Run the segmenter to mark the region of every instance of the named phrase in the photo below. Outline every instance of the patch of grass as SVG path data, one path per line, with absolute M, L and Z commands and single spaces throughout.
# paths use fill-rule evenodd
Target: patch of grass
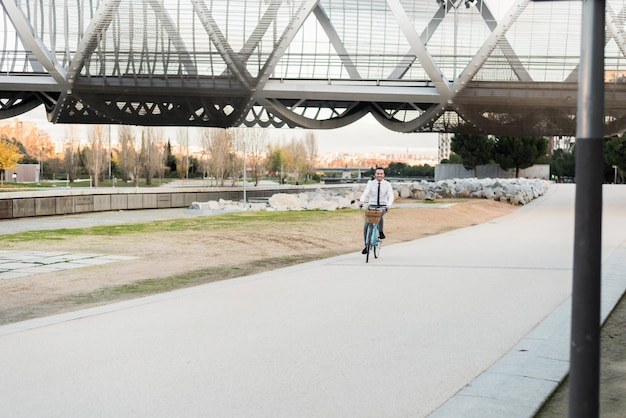
M 0 325 L 81 309 L 147 296 L 199 285 L 246 276 L 337 255 L 329 253 L 325 254 L 291 256 L 267 258 L 253 261 L 235 266 L 221 266 L 202 269 L 162 278 L 140 280 L 132 283 L 100 289 L 87 293 L 70 295 L 49 301 L 44 304 L 36 304 L 0 310 Z
M 22 242 L 56 240 L 61 240 L 86 235 L 116 236 L 120 235 L 197 230 L 220 230 L 236 228 L 245 229 L 257 228 L 262 225 L 275 225 L 299 223 L 317 222 L 321 219 L 330 219 L 345 216 L 354 210 L 344 211 L 280 211 L 239 212 L 219 215 L 202 216 L 169 220 L 122 224 L 81 228 L 68 228 L 48 230 L 29 231 L 11 234 L 0 234 L 3 242 Z

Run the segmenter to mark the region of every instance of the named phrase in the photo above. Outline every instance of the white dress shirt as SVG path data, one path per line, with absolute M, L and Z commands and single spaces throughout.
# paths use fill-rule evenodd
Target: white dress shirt
M 367 201 L 368 205 L 384 205 L 390 208 L 394 200 L 394 196 L 393 189 L 390 182 L 384 179 L 380 182 L 373 180 L 368 182 L 363 193 L 360 198 L 360 202 L 364 203 Z M 380 197 L 378 193 L 380 187 Z

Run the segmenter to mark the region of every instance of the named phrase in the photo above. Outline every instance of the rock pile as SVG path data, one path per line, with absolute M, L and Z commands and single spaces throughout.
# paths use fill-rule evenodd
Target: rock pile
M 229 212 L 243 210 L 274 210 L 278 211 L 297 210 L 334 210 L 352 207 L 357 207 L 355 201 L 359 198 L 362 191 L 357 188 L 348 187 L 339 189 L 318 189 L 314 191 L 309 191 L 296 194 L 278 193 L 273 195 L 269 198 L 267 203 L 251 203 L 235 202 L 226 200 L 203 202 L 192 202 L 190 208 L 194 209 L 207 210 L 213 212 Z
M 546 180 L 517 178 L 511 179 L 487 179 L 466 178 L 464 179 L 452 179 L 435 182 L 428 182 L 424 181 L 407 184 L 395 184 L 394 188 L 400 197 L 431 201 L 447 198 L 480 198 L 506 202 L 516 205 L 524 205 L 544 194 L 552 183 Z
M 525 205 L 545 193 L 552 182 L 539 179 L 485 179 L 467 178 L 465 179 L 452 179 L 435 182 L 422 181 L 407 183 L 393 183 L 394 193 L 398 198 L 432 201 L 453 198 L 474 198 L 491 199 L 517 205 Z M 225 200 L 202 202 L 193 202 L 189 208 L 209 211 L 213 213 L 252 210 L 274 210 L 278 211 L 297 210 L 333 210 L 358 207 L 358 200 L 365 186 L 361 184 L 339 188 L 319 188 L 314 191 L 308 191 L 295 194 L 278 193 L 271 196 L 266 203 L 247 203 Z

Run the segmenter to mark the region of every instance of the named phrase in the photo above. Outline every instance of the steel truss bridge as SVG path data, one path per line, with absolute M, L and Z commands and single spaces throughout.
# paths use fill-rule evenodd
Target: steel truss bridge
M 582 18 L 580 1 L 533 2 L 526 0 L 53 0 L 0 0 L 0 119 L 17 116 L 43 104 L 52 123 L 222 127 L 249 126 L 330 129 L 349 125 L 369 113 L 388 129 L 399 132 L 459 132 L 510 135 L 576 135 L 577 90 Z M 620 133 L 626 129 L 626 0 L 606 1 L 605 76 L 605 135 Z

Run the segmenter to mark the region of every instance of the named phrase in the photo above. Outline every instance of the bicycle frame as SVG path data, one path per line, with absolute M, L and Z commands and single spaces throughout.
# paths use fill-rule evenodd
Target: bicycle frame
M 379 257 L 382 242 L 379 238 L 379 223 L 367 223 L 366 236 L 365 235 L 366 249 L 366 263 L 369 262 L 369 257 L 370 251 L 373 251 L 375 259 Z
M 370 224 L 371 226 L 370 243 L 372 246 L 376 246 L 378 243 L 378 236 L 379 224 Z

